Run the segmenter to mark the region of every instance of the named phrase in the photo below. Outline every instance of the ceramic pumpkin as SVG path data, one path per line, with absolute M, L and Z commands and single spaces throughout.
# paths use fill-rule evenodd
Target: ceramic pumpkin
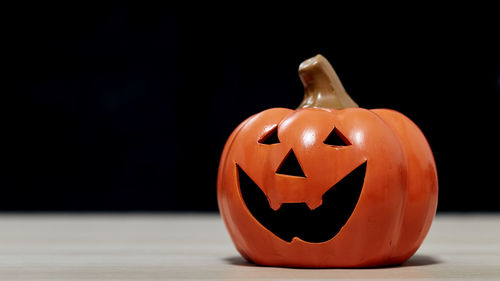
M 323 56 L 319 55 L 301 63 L 299 73 L 305 89 L 305 97 L 298 109 L 273 108 L 252 116 L 239 125 L 230 136 L 224 148 L 219 166 L 217 194 L 220 212 L 234 244 L 243 257 L 257 265 L 326 268 L 339 267 L 346 268 L 383 266 L 403 263 L 413 255 L 422 243 L 431 225 L 436 210 L 438 189 L 437 174 L 432 152 L 424 136 L 415 124 L 402 114 L 388 109 L 361 109 L 347 94 L 332 67 Z

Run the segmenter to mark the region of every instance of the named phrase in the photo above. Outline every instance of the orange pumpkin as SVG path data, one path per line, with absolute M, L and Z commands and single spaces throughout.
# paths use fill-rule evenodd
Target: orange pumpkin
M 422 243 L 430 227 L 436 210 L 438 187 L 436 167 L 431 150 L 424 136 L 415 124 L 402 114 L 388 109 L 362 109 L 348 96 L 333 69 L 325 58 L 319 55 L 301 63 L 299 73 L 305 88 L 305 98 L 298 109 L 273 108 L 251 116 L 236 128 L 225 145 L 219 167 L 217 192 L 220 212 L 236 248 L 247 260 L 261 265 L 278 266 L 327 268 L 334 267 L 373 267 L 403 263 L 413 255 Z

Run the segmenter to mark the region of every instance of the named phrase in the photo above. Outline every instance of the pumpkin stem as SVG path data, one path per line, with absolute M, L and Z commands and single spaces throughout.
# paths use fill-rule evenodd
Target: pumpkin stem
M 321 55 L 317 55 L 301 63 L 299 67 L 299 75 L 304 87 L 304 98 L 298 108 L 316 107 L 338 109 L 342 109 L 352 107 L 359 107 L 346 92 L 340 80 L 328 60 Z

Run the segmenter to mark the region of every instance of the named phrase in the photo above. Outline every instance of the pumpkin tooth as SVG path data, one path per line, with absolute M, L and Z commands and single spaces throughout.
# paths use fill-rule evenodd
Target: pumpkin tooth
M 314 199 L 313 200 L 309 200 L 305 202 L 309 209 L 312 210 L 313 210 L 317 208 L 322 205 L 322 199 L 318 200 Z
M 276 211 L 281 208 L 282 204 L 282 203 L 274 201 L 269 200 L 269 204 L 271 208 L 275 211 Z

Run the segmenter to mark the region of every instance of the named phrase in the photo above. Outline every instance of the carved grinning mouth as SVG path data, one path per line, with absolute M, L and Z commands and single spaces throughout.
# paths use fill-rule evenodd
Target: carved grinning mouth
M 238 174 L 240 191 L 244 201 L 248 209 L 255 219 L 263 226 L 280 238 L 290 243 L 295 236 L 307 242 L 318 243 L 327 241 L 333 238 L 347 222 L 355 208 L 359 198 L 362 188 L 366 171 L 366 161 L 341 180 L 324 193 L 322 197 L 322 205 L 311 211 L 305 203 L 283 203 L 281 207 L 276 211 L 271 208 L 269 204 L 266 196 L 260 188 L 243 170 L 240 166 L 236 164 Z

